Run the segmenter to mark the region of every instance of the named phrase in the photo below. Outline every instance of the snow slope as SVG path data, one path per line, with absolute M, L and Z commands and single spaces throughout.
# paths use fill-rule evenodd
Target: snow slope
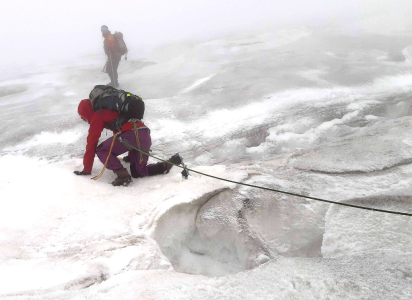
M 100 72 L 103 62 L 96 56 L 88 56 L 71 65 L 55 65 L 8 77 L 0 82 L 1 131 L 0 166 L 0 299 L 376 299 L 410 299 L 412 295 L 412 247 L 411 218 L 348 208 L 229 183 L 194 173 L 185 181 L 176 167 L 167 175 L 135 179 L 129 187 L 114 187 L 109 184 L 115 177 L 109 170 L 96 182 L 88 176 L 75 176 L 72 171 L 81 169 L 88 127 L 77 115 L 78 102 L 87 97 L 93 86 L 107 82 L 107 75 Z M 151 128 L 154 154 L 165 159 L 179 151 L 188 166 L 202 172 L 236 181 L 332 200 L 411 213 L 412 142 L 408 134 L 411 128 L 412 76 L 408 62 L 395 56 L 411 45 L 408 37 L 366 35 L 358 37 L 316 33 L 303 29 L 275 31 L 245 36 L 231 36 L 217 40 L 177 44 L 159 49 L 148 59 L 122 61 L 119 70 L 121 87 L 142 96 L 146 104 L 145 123 Z M 96 158 L 92 176 L 100 172 L 102 165 Z M 103 131 L 102 140 L 112 135 Z

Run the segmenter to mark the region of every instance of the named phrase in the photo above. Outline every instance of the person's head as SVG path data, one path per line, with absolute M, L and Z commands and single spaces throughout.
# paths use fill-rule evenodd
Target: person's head
M 83 99 L 79 104 L 78 108 L 78 112 L 81 118 L 85 121 L 89 123 L 90 123 L 94 112 L 92 107 L 91 102 L 89 99 Z
M 107 26 L 106 25 L 102 25 L 104 26 L 101 26 L 101 30 L 102 34 L 103 37 L 107 37 L 110 33 L 110 32 Z

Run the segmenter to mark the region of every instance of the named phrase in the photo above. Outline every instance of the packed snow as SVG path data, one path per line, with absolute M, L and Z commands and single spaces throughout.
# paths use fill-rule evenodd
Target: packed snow
M 0 78 L 1 133 L 0 166 L 0 299 L 365 299 L 412 299 L 412 218 L 334 205 L 218 180 L 193 172 L 185 180 L 180 173 L 181 169 L 174 167 L 169 174 L 135 179 L 129 187 L 113 187 L 110 183 L 116 176 L 108 169 L 97 182 L 89 176 L 75 176 L 72 171 L 81 170 L 88 127 L 77 115 L 77 105 L 95 85 L 107 83 L 108 75 L 101 72 L 104 62 L 101 55 L 87 55 L 70 64 L 35 67 Z M 190 169 L 230 180 L 315 197 L 376 208 L 412 213 L 412 109 L 411 35 L 347 35 L 333 31 L 325 32 L 299 28 L 224 37 L 218 39 L 177 43 L 156 49 L 148 58 L 140 58 L 131 51 L 128 60 L 120 62 L 119 77 L 121 88 L 142 96 L 146 103 L 145 123 L 151 130 L 153 155 L 166 159 L 178 151 Z M 92 176 L 99 174 L 103 166 L 96 157 Z M 103 131 L 101 141 L 113 134 Z

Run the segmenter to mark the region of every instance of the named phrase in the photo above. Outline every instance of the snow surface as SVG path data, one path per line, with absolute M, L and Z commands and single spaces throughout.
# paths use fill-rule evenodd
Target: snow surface
M 98 181 L 91 181 L 89 176 L 74 176 L 73 170 L 81 170 L 88 126 L 77 116 L 77 104 L 86 97 L 94 85 L 107 82 L 107 75 L 100 72 L 104 63 L 99 56 L 89 55 L 71 64 L 29 69 L 20 74 L 2 75 L 0 83 L 1 130 L 0 167 L 0 299 L 412 299 L 412 218 L 349 208 L 224 182 L 191 172 L 188 180 L 183 180 L 177 167 L 167 175 L 135 179 L 128 188 L 110 186 L 115 174 L 107 170 Z M 412 73 L 409 65 L 411 36 L 347 35 L 313 32 L 307 29 L 293 29 L 234 36 L 208 41 L 175 44 L 157 49 L 150 58 L 121 61 L 118 75 L 121 87 L 142 96 L 146 104 L 145 122 L 151 128 L 154 154 L 164 159 L 179 151 L 188 166 L 198 171 L 237 181 L 331 200 L 411 213 L 412 149 L 411 129 Z M 97 175 L 103 165 L 96 159 L 92 175 Z M 102 140 L 112 135 L 103 131 Z

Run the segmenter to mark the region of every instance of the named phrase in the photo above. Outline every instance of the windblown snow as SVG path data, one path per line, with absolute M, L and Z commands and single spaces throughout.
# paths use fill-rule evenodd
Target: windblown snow
M 135 179 L 128 188 L 109 185 L 115 176 L 108 170 L 97 182 L 88 176 L 75 176 L 72 171 L 81 169 L 88 127 L 77 115 L 77 104 L 87 97 L 94 85 L 106 83 L 108 77 L 100 71 L 104 62 L 92 55 L 73 65 L 56 65 L 7 77 L 0 82 L 0 167 L 0 299 L 327 299 L 412 299 L 412 218 L 334 205 L 214 179 L 194 172 L 185 181 L 176 167 L 167 175 Z M 190 169 L 233 181 L 320 198 L 388 210 L 412 213 L 412 109 L 411 37 L 370 35 L 351 36 L 294 29 L 231 37 L 208 41 L 177 44 L 160 48 L 147 58 L 122 60 L 119 69 L 121 88 L 142 96 L 146 105 L 145 123 L 151 130 L 154 155 L 165 159 L 178 151 Z M 92 176 L 99 174 L 103 166 L 96 157 Z M 111 133 L 103 131 L 101 140 L 109 138 Z

